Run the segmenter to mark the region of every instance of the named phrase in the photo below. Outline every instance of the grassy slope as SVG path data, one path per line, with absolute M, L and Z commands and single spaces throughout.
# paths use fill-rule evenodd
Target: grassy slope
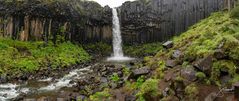
M 229 83 L 229 85 L 234 82 L 239 81 L 239 74 L 236 73 L 236 69 L 239 65 L 238 60 L 239 62 L 239 20 L 235 17 L 230 17 L 230 13 L 226 12 L 218 12 L 213 14 L 209 17 L 194 25 L 186 32 L 174 38 L 173 37 L 174 47 L 168 50 L 162 50 L 157 53 L 154 57 L 147 57 L 144 59 L 148 62 L 145 64 L 154 69 L 153 74 L 150 79 L 143 80 L 139 78 L 135 81 L 127 81 L 125 86 L 121 88 L 122 92 L 126 92 L 129 94 L 135 91 L 140 91 L 135 95 L 139 101 L 143 101 L 151 99 L 162 99 L 167 101 L 167 98 L 163 98 L 162 93 L 164 89 L 160 89 L 165 73 L 169 73 L 171 69 L 167 70 L 165 67 L 166 60 L 171 58 L 172 53 L 176 50 L 180 50 L 183 54 L 181 58 L 178 58 L 178 60 L 182 60 L 181 68 L 194 63 L 192 62 L 197 60 L 208 56 L 213 55 L 216 49 L 221 49 L 228 58 L 220 59 L 216 60 L 214 57 L 212 71 L 210 76 L 206 75 L 202 72 L 198 72 L 196 75 L 199 79 L 200 84 L 205 84 L 221 86 L 220 78 L 220 70 L 225 69 L 229 71 L 229 75 L 233 78 Z M 184 88 L 185 95 L 184 96 L 186 100 L 197 100 L 197 94 L 199 94 L 197 86 L 193 82 Z M 177 83 L 184 79 L 178 75 L 175 79 Z M 168 94 L 174 94 L 170 89 Z M 101 94 L 99 92 L 93 97 L 97 99 L 97 94 Z M 110 96 L 103 97 L 105 96 L 99 96 L 106 99 Z M 238 12 L 239 10 L 234 10 L 234 12 Z M 235 16 L 239 13 L 234 13 Z
M 8 39 L 2 38 L 0 38 L 0 74 L 10 74 L 12 75 L 17 74 L 28 73 L 46 69 L 49 67 L 53 69 L 56 68 L 66 67 L 72 65 L 72 64 L 81 63 L 89 60 L 90 56 L 85 52 L 83 48 L 73 44 L 69 42 L 59 44 L 55 46 L 52 43 L 48 44 L 48 46 L 44 46 L 44 42 L 25 42 Z

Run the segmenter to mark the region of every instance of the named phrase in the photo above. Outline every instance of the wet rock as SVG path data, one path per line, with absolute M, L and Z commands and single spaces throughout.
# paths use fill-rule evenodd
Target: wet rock
M 172 55 L 173 58 L 178 58 L 182 56 L 182 52 L 178 50 L 175 50 Z
M 1 75 L 0 78 L 0 83 L 4 83 L 7 82 L 7 76 L 5 75 Z
M 215 101 L 215 100 L 217 97 L 217 93 L 213 92 L 211 93 L 206 97 L 204 101 Z
M 113 90 L 114 89 L 118 87 L 118 85 L 116 83 L 112 82 L 111 81 L 110 86 Z
M 237 82 L 233 84 L 234 90 L 234 96 L 237 101 L 239 100 L 239 82 Z
M 180 72 L 182 77 L 192 82 L 196 80 L 197 79 L 196 74 L 197 73 L 192 66 L 188 66 L 190 67 L 187 67 L 181 70 Z
M 229 75 L 224 75 L 226 76 L 222 76 L 220 79 L 220 80 L 223 86 L 224 85 L 225 85 L 229 83 L 230 81 L 231 79 L 232 81 L 232 77 Z
M 57 98 L 57 101 L 65 101 L 65 99 L 63 98 Z
M 126 95 L 125 100 L 126 101 L 136 101 L 136 97 L 132 95 Z
M 176 66 L 177 64 L 178 66 L 178 61 L 176 60 L 167 60 L 166 62 L 166 66 L 172 68 Z
M 168 41 L 164 43 L 163 46 L 164 48 L 168 49 L 173 47 L 173 41 Z
M 25 99 L 23 100 L 25 101 L 38 101 L 34 98 L 27 98 Z
M 222 59 L 226 57 L 226 56 L 223 50 L 221 49 L 217 49 L 216 51 L 215 49 L 214 56 L 216 59 Z
M 212 56 L 207 56 L 209 57 L 206 57 L 202 59 L 200 59 L 194 63 L 194 67 L 195 67 L 201 71 L 209 75 L 210 75 L 211 71 L 212 64 L 213 60 Z
M 83 95 L 80 95 L 76 97 L 77 99 L 77 101 L 79 100 L 80 101 L 84 101 L 87 97 Z
M 133 77 L 138 77 L 139 76 L 148 74 L 150 71 L 149 67 L 141 67 L 143 68 L 139 68 L 132 71 Z
M 101 81 L 100 79 L 101 83 L 105 83 L 108 82 L 107 78 L 105 77 L 101 77 Z
M 38 101 L 52 101 L 48 98 L 46 97 L 42 97 L 38 99 L 36 100 Z
M 130 62 L 129 64 L 130 66 L 134 66 L 136 64 L 134 62 Z

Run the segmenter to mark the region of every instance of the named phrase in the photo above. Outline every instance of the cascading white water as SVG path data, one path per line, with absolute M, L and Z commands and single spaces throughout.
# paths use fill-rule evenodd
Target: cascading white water
M 133 58 L 125 57 L 124 56 L 122 48 L 122 40 L 120 26 L 118 15 L 117 11 L 114 7 L 112 11 L 113 15 L 112 19 L 113 25 L 113 57 L 108 58 L 107 60 L 110 61 L 121 61 L 130 60 Z
M 123 53 L 121 43 L 122 45 L 122 40 L 120 26 L 119 19 L 117 13 L 117 11 L 114 7 L 112 11 L 113 15 L 113 21 L 112 19 L 113 23 L 113 47 L 114 57 L 123 57 Z

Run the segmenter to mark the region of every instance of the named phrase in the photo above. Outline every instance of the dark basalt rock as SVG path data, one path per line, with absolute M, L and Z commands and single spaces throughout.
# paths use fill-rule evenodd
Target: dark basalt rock
M 194 68 L 195 67 L 201 71 L 207 74 L 208 75 L 210 75 L 211 71 L 211 67 L 212 67 L 213 60 L 212 56 L 208 56 L 202 59 L 197 60 L 194 64 Z
M 173 46 L 173 42 L 172 41 L 168 41 L 164 43 L 163 42 L 163 47 L 167 49 L 174 47 Z
M 190 67 L 187 67 L 183 69 L 182 69 L 180 73 L 182 77 L 192 82 L 196 80 L 197 80 L 196 73 L 198 73 L 194 70 L 193 66 L 188 66 Z
M 223 50 L 221 49 L 217 49 L 216 51 L 215 49 L 214 56 L 216 59 L 222 59 L 226 58 L 226 56 Z
M 132 71 L 132 73 L 131 77 L 138 77 L 142 75 L 146 75 L 146 74 L 150 73 L 150 68 L 148 67 L 141 67 L 143 68 L 139 68 Z
M 173 68 L 178 65 L 178 61 L 176 60 L 167 60 L 165 65 L 168 67 Z
M 172 55 L 172 58 L 176 59 L 177 58 L 178 58 L 182 56 L 182 52 L 178 50 L 175 50 Z
M 215 101 L 215 100 L 217 97 L 217 93 L 215 92 L 213 92 L 209 94 L 205 99 L 205 101 Z

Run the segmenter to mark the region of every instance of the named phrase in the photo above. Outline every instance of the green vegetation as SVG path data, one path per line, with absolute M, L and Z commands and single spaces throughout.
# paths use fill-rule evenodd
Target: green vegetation
M 111 80 L 115 82 L 118 82 L 120 79 L 117 73 L 115 73 L 111 76 Z
M 111 94 L 109 93 L 109 89 L 105 89 L 105 90 L 101 92 L 97 92 L 94 94 L 90 96 L 90 101 L 101 101 L 110 100 Z
M 231 12 L 231 17 L 234 18 L 239 19 L 239 1 L 237 5 Z
M 104 55 L 110 55 L 112 53 L 112 49 L 111 45 L 107 44 L 108 43 L 99 42 L 97 43 L 92 43 L 83 45 L 84 49 L 88 51 L 90 53 Z
M 84 49 L 80 47 L 69 42 L 62 43 L 60 44 L 54 45 L 50 42 L 47 46 L 42 42 L 25 42 L 8 39 L 0 38 L 0 60 L 1 72 L 0 74 L 20 74 L 27 72 L 33 72 L 47 69 L 49 66 L 51 69 L 55 69 L 63 67 L 67 67 L 71 65 L 80 63 L 88 61 L 90 57 L 84 50 Z
M 149 44 L 136 45 L 128 46 L 124 46 L 123 48 L 124 52 L 126 55 L 135 56 L 141 57 L 144 56 L 151 56 L 155 55 L 158 51 L 162 50 L 163 48 L 161 43 L 147 43 Z
M 203 80 L 205 77 L 206 79 L 206 77 L 205 73 L 201 72 L 197 72 L 196 74 L 197 75 L 195 76 L 201 80 Z
M 198 101 L 198 97 L 197 96 L 199 93 L 198 89 L 196 85 L 196 84 L 193 83 L 189 85 L 185 88 L 185 93 L 188 100 L 189 101 Z
M 140 88 L 140 90 L 136 96 L 138 97 L 138 101 L 143 101 L 146 99 L 144 99 L 146 95 L 152 97 L 156 97 L 160 95 L 160 93 L 158 87 L 158 79 L 149 79 L 145 81 Z
M 134 57 L 138 57 L 149 56 L 149 55 L 151 56 L 155 55 L 158 51 L 162 50 L 163 48 L 161 43 L 148 43 L 148 44 L 132 45 L 127 45 L 123 46 L 124 53 L 127 55 Z M 84 49 L 85 49 L 90 53 L 105 55 L 109 56 L 112 52 L 112 46 L 109 44 L 101 42 L 97 42 L 99 43 L 94 43 L 83 45 Z
M 165 57 L 170 58 L 172 52 L 177 49 L 183 52 L 183 65 L 187 65 L 192 63 L 188 62 L 189 61 L 195 61 L 195 60 L 209 56 L 213 56 L 217 49 L 220 49 L 227 58 L 221 59 L 216 60 L 214 57 L 212 71 L 210 76 L 210 80 L 218 85 L 220 85 L 219 80 L 221 70 L 225 70 L 234 78 L 236 75 L 235 71 L 239 64 L 235 61 L 238 61 L 239 59 L 239 20 L 231 17 L 230 13 L 226 12 L 218 12 L 213 14 L 208 18 L 203 20 L 197 24 L 191 27 L 189 30 L 178 37 L 173 38 L 174 44 L 175 44 L 173 48 L 168 51 L 170 52 L 160 52 L 157 54 L 167 54 Z M 206 76 L 201 73 L 197 73 L 196 77 L 200 78 L 204 78 Z M 186 66 L 181 66 L 184 67 Z

